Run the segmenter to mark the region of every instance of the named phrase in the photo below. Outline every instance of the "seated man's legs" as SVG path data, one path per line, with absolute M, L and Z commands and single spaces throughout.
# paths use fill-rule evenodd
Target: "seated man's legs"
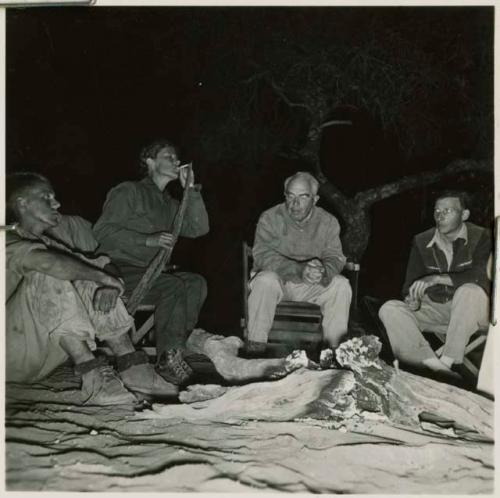
M 114 375 L 106 375 L 99 369 L 91 349 L 94 344 L 95 330 L 84 304 L 86 299 L 79 295 L 73 283 L 53 278 L 41 273 L 34 272 L 23 280 L 7 307 L 8 318 L 7 335 L 7 381 L 34 382 L 43 378 L 69 357 L 75 362 L 77 371 L 83 365 L 90 367 L 82 370 L 82 391 L 87 401 L 96 404 L 129 404 L 137 401 L 134 395 L 125 389 L 121 381 Z M 121 328 L 116 333 L 126 333 L 130 324 L 124 321 Z
M 94 282 L 84 281 L 68 282 L 36 272 L 25 278 L 8 311 L 12 318 L 9 322 L 8 343 L 9 361 L 8 380 L 23 382 L 32 382 L 42 378 L 69 357 L 75 362 L 75 370 L 82 375 L 82 391 L 88 403 L 103 405 L 112 404 L 128 404 L 138 402 L 135 397 L 124 385 L 132 391 L 161 396 L 177 395 L 177 389 L 155 373 L 145 354 L 135 351 L 128 334 L 132 321 L 120 299 L 116 307 L 108 313 L 96 312 L 93 308 L 93 297 L 97 287 Z M 96 337 L 106 342 L 116 356 L 117 367 L 120 372 L 120 379 L 105 360 L 95 358 L 93 352 Z
M 205 278 L 198 274 L 187 272 L 178 272 L 174 274 L 184 282 L 186 301 L 186 323 L 185 327 L 188 334 L 190 332 L 196 327 L 202 307 L 207 297 L 207 284 Z M 184 345 L 187 338 L 186 336 L 184 339 Z
M 58 366 L 68 359 L 68 354 L 50 334 L 52 325 L 50 318 L 53 314 L 53 308 L 48 306 L 46 316 L 40 316 L 40 309 L 37 305 L 40 296 L 48 295 L 41 279 L 36 278 L 37 273 L 23 280 L 13 296 L 8 301 L 6 307 L 6 350 L 5 354 L 6 366 L 6 381 L 11 382 L 35 382 L 45 377 Z M 63 289 L 62 285 L 53 289 L 56 294 L 62 293 Z
M 411 365 L 420 366 L 424 365 L 434 369 L 441 369 L 463 361 L 465 348 L 471 335 L 481 326 L 487 325 L 489 300 L 484 290 L 474 284 L 464 284 L 456 291 L 452 301 L 445 303 L 434 303 L 425 295 L 419 311 L 412 312 L 405 303 L 400 301 L 388 301 L 381 307 L 379 314 L 388 334 L 395 357 Z M 423 330 L 446 333 L 446 342 L 439 363 L 436 355 L 422 334 Z
M 451 305 L 451 315 L 446 334 L 446 341 L 441 359 L 451 366 L 452 363 L 462 363 L 466 346 L 472 334 L 480 328 L 487 327 L 489 319 L 489 298 L 483 289 L 479 285 L 469 283 L 461 286 L 455 292 Z
M 283 291 L 281 281 L 276 273 L 269 271 L 263 271 L 256 274 L 250 282 L 250 287 L 251 291 L 248 300 L 248 311 L 249 315 L 248 332 L 248 340 L 254 342 L 263 343 L 267 343 L 269 334 L 274 318 L 276 307 L 283 297 Z
M 185 272 L 177 273 L 163 273 L 158 276 L 151 289 L 144 299 L 144 304 L 155 304 L 155 338 L 158 357 L 163 353 L 175 349 L 184 349 L 188 334 L 196 325 L 201 308 L 207 296 L 207 287 L 205 279 L 197 274 Z M 126 294 L 130 295 L 137 285 L 144 274 L 144 269 L 135 267 L 121 267 L 126 287 Z
M 327 287 L 319 285 L 311 285 L 303 283 L 297 284 L 288 282 L 285 286 L 285 294 L 284 298 L 296 301 L 304 301 L 319 305 L 323 315 L 323 322 L 322 322 L 324 338 L 333 349 L 338 346 L 347 332 L 348 328 L 349 311 L 352 297 L 352 291 L 348 279 L 341 275 L 336 275 Z
M 425 339 L 421 331 L 422 329 L 417 317 L 417 313 L 412 311 L 404 302 L 397 300 L 389 300 L 379 309 L 379 316 L 386 330 L 395 357 L 403 362 L 413 366 L 422 366 L 424 361 L 432 358 L 437 360 L 436 356 L 429 344 Z

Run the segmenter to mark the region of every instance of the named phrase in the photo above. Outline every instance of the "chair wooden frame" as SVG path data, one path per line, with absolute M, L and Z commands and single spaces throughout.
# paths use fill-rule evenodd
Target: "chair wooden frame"
M 479 376 L 479 368 L 466 356 L 475 351 L 485 343 L 487 338 L 488 329 L 478 329 L 471 337 L 470 341 L 465 348 L 463 362 L 464 367 L 476 378 Z M 444 344 L 446 340 L 446 334 L 444 333 L 429 331 L 424 331 L 425 334 L 432 334 L 439 339 L 442 344 L 440 347 L 435 350 L 436 355 L 440 356 L 444 349 Z
M 138 306 L 137 312 L 148 312 L 150 313 L 148 317 L 141 326 L 137 329 L 134 323 L 131 333 L 131 338 L 133 343 L 136 344 L 140 342 L 145 336 L 147 334 L 153 329 L 154 325 L 154 319 L 155 305 L 143 304 Z
M 133 323 L 129 333 L 133 344 L 136 345 L 150 332 L 151 332 L 154 326 L 154 317 L 155 305 L 149 304 L 140 304 L 136 312 L 148 312 L 149 315 L 139 328 L 136 327 L 135 322 L 135 314 Z M 150 356 L 156 356 L 156 347 L 152 346 L 146 346 L 141 348 L 143 350 Z M 113 354 L 107 346 L 102 346 L 97 349 L 107 355 Z

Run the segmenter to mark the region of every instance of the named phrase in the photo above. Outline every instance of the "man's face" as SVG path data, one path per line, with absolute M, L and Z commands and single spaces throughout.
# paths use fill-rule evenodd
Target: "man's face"
M 462 223 L 469 217 L 469 211 L 462 208 L 459 198 L 449 197 L 440 199 L 436 202 L 434 212 L 434 217 L 438 231 L 444 235 L 453 235 L 460 230 Z
M 44 230 L 48 228 L 57 226 L 60 220 L 60 215 L 58 211 L 60 204 L 55 197 L 55 193 L 49 183 L 41 182 L 27 191 L 19 200 L 19 210 L 22 224 L 32 227 L 39 228 Z
M 291 218 L 296 221 L 300 222 L 307 218 L 311 212 L 318 199 L 318 195 L 314 195 L 308 182 L 299 178 L 289 183 L 285 192 L 285 200 L 286 208 Z
M 154 159 L 152 158 L 148 159 L 148 164 L 150 165 L 151 171 L 158 175 L 168 177 L 172 179 L 178 178 L 179 174 L 179 168 L 180 162 L 178 158 L 176 150 L 172 147 L 167 146 L 159 151 Z

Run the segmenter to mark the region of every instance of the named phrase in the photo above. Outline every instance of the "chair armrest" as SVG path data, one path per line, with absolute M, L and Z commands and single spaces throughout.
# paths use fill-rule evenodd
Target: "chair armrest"
M 350 271 L 360 271 L 360 264 L 352 262 L 346 262 L 344 269 Z

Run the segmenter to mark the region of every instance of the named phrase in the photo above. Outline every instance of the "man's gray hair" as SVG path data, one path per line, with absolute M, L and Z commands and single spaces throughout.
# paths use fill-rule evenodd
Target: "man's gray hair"
M 313 195 L 317 195 L 319 188 L 319 182 L 311 173 L 307 172 L 300 171 L 287 178 L 284 183 L 284 189 L 286 193 L 288 186 L 291 182 L 296 180 L 301 179 L 305 180 L 309 185 Z

